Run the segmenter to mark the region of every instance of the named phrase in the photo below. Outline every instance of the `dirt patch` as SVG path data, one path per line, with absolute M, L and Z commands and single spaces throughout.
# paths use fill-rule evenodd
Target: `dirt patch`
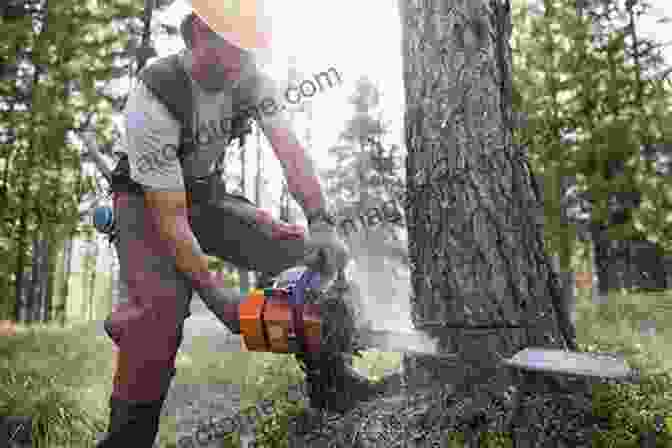
M 184 437 L 192 437 L 201 426 L 206 425 L 212 419 L 219 419 L 236 416 L 240 409 L 240 386 L 231 384 L 174 384 L 169 391 L 162 413 L 162 417 L 171 416 L 176 419 L 176 442 Z M 205 445 L 199 444 L 195 445 L 203 448 L 220 446 L 216 440 L 209 444 Z

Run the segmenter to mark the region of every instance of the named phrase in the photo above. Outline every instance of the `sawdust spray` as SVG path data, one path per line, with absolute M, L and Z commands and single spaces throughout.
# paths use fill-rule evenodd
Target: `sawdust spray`
M 352 299 L 357 303 L 363 322 L 369 321 L 372 329 L 394 332 L 386 337 L 381 351 L 418 351 L 428 353 L 437 353 L 437 342 L 425 334 L 412 329 L 410 298 L 411 294 L 410 269 L 400 257 L 390 256 L 390 254 L 397 254 L 405 250 L 406 242 L 402 240 L 390 244 L 378 229 L 362 230 L 349 238 L 352 261 L 348 267 L 347 276 L 355 286 Z

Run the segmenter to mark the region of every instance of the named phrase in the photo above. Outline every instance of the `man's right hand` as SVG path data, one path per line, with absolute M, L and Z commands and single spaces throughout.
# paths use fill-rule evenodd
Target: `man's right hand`
M 309 227 L 310 239 L 306 241 L 307 255 L 303 262 L 311 269 L 320 273 L 320 289 L 326 289 L 336 277 L 339 271 L 345 268 L 349 258 L 349 253 L 347 247 L 337 234 L 334 227 L 325 223 L 317 222 Z
M 201 248 L 189 224 L 187 199 L 185 191 L 145 191 L 145 206 L 148 213 L 148 219 L 154 223 L 162 239 L 165 243 L 167 252 L 175 257 L 178 270 L 190 276 L 193 281 L 200 282 L 210 278 L 208 266 L 208 258 Z
M 172 192 L 146 191 L 145 196 L 146 208 L 149 212 L 149 219 L 153 221 L 163 240 L 166 244 L 166 250 L 175 256 L 177 269 L 190 277 L 194 288 L 208 308 L 212 312 L 235 334 L 240 334 L 239 304 L 246 299 L 236 290 L 223 287 L 223 276 L 214 273 L 208 269 L 208 258 L 201 248 L 189 224 L 187 200 L 185 192 Z

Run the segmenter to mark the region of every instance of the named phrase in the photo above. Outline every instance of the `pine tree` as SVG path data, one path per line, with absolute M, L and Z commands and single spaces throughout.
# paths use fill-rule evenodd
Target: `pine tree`
M 2 26 L 8 37 L 0 48 L 3 64 L 3 77 L 0 81 L 1 127 L 6 130 L 0 152 L 2 167 L 0 174 L 0 236 L 7 241 L 12 258 L 0 271 L 3 302 L 10 307 L 14 319 L 18 319 L 24 306 L 19 299 L 24 296 L 24 274 L 33 255 L 29 241 L 31 235 L 37 234 L 49 241 L 48 245 L 55 248 L 61 246 L 61 240 L 76 232 L 80 218 L 78 207 L 81 199 L 92 189 L 92 182 L 81 174 L 81 158 L 72 134 L 94 126 L 101 135 L 109 134 L 112 106 L 101 84 L 113 77 L 126 39 L 119 24 L 139 13 L 137 6 L 120 1 L 86 5 L 58 0 L 16 0 L 3 5 Z
M 527 126 L 517 133 L 520 142 L 529 149 L 534 169 L 544 179 L 545 191 L 546 240 L 551 251 L 560 253 L 562 271 L 569 271 L 577 234 L 576 221 L 571 221 L 562 205 L 582 199 L 586 202 L 602 291 L 619 286 L 618 275 L 627 272 L 628 243 L 622 242 L 631 239 L 661 240 L 661 232 L 666 232 L 665 217 L 671 210 L 661 197 L 669 186 L 652 191 L 652 186 L 665 184 L 653 173 L 652 164 L 643 156 L 651 142 L 665 142 L 665 121 L 669 122 L 669 90 L 666 94 L 659 81 L 644 74 L 657 63 L 652 54 L 636 58 L 627 38 L 636 36 L 634 22 L 621 24 L 614 4 L 603 2 L 599 5 L 585 4 L 578 16 L 575 2 L 564 0 L 545 0 L 539 7 L 543 10 L 538 14 L 530 14 L 528 8 L 521 8 L 516 15 L 515 62 L 514 80 L 518 96 L 515 107 L 527 115 Z M 657 197 L 657 220 L 637 207 Z M 638 41 L 632 45 L 653 50 L 655 43 Z M 561 187 L 561 182 L 579 194 L 571 198 Z M 623 246 L 625 258 L 614 253 L 614 245 Z M 641 213 L 649 217 L 646 229 L 641 223 Z

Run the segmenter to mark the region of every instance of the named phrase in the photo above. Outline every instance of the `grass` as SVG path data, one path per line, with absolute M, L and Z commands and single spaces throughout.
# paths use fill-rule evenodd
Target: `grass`
M 91 446 L 93 434 L 104 429 L 103 422 L 99 417 L 107 412 L 105 396 L 110 394 L 109 378 L 112 367 L 112 353 L 110 343 L 85 326 L 79 325 L 62 328 L 42 326 L 30 328 L 18 327 L 16 336 L 0 338 L 0 415 L 27 415 L 33 417 L 34 435 L 36 447 Z
M 31 415 L 34 419 L 35 447 L 93 447 L 93 436 L 105 430 L 108 414 L 107 406 L 113 371 L 113 354 L 111 341 L 96 334 L 91 326 L 73 325 L 65 328 L 40 326 L 30 329 L 19 327 L 16 335 L 0 338 L 0 415 Z M 595 403 L 601 413 L 609 418 L 615 430 L 595 442 L 598 447 L 635 447 L 638 432 L 651 426 L 652 416 L 658 413 L 672 417 L 672 382 L 669 375 L 672 370 L 672 311 L 672 293 L 662 294 L 612 294 L 607 305 L 593 305 L 587 295 L 580 295 L 577 305 L 577 335 L 583 349 L 591 351 L 614 351 L 624 353 L 632 364 L 642 369 L 646 379 L 641 385 L 607 386 L 600 390 Z M 287 355 L 254 353 L 212 353 L 204 339 L 196 339 L 191 350 L 179 352 L 176 383 L 191 384 L 227 383 L 240 385 L 242 406 L 250 405 L 263 396 L 278 396 L 300 381 L 303 375 L 293 357 Z M 371 351 L 366 353 L 364 359 L 355 359 L 355 366 L 364 370 L 373 379 L 399 366 L 401 354 Z M 163 448 L 175 447 L 175 420 L 163 418 L 158 439 Z M 658 331 L 654 336 L 639 335 L 640 320 L 654 320 Z M 282 420 L 275 420 L 268 427 L 282 428 Z

